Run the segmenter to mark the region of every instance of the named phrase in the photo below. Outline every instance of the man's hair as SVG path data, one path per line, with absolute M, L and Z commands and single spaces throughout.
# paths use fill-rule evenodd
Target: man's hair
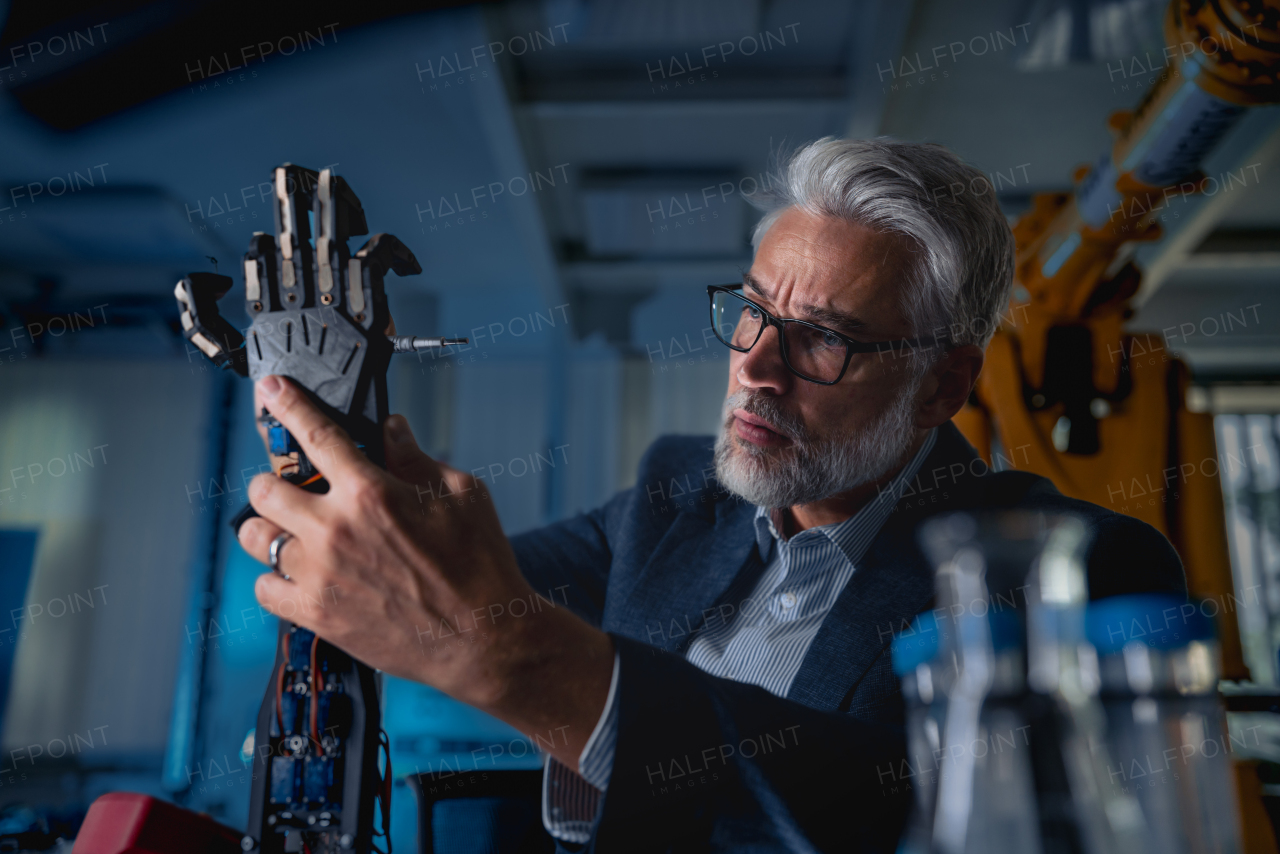
M 901 235 L 915 258 L 903 295 L 903 309 L 917 336 L 935 335 L 954 343 L 985 347 L 995 330 L 998 315 L 1009 302 L 1014 270 L 1014 238 L 988 178 L 941 145 L 893 141 L 884 137 L 870 140 L 824 137 L 793 152 L 748 200 L 766 212 L 754 231 L 752 242 L 755 248 L 785 209 L 795 206 L 811 213 L 851 221 L 876 230 Z

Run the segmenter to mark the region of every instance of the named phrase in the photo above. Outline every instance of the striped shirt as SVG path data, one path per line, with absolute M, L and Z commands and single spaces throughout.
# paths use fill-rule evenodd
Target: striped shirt
M 757 506 L 754 522 L 759 555 L 766 565 L 761 577 L 734 617 L 696 635 L 685 652 L 687 660 L 709 674 L 759 686 L 778 696 L 785 697 L 820 626 L 855 571 L 857 565 L 936 442 L 936 429 L 930 431 L 916 455 L 877 495 L 854 515 L 843 522 L 806 529 L 788 539 L 779 534 L 779 515 Z M 620 664 L 617 655 L 605 708 L 581 755 L 577 774 L 548 755 L 544 777 L 543 824 L 552 835 L 571 844 L 588 842 L 601 793 L 606 789 L 612 769 L 617 733 L 616 691 Z

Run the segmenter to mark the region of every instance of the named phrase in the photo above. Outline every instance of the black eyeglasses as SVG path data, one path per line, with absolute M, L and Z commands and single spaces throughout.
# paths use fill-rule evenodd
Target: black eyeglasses
M 710 300 L 712 328 L 720 341 L 735 351 L 747 352 L 754 346 L 767 326 L 776 326 L 780 332 L 779 345 L 783 360 L 790 371 L 803 379 L 819 384 L 833 385 L 843 377 L 854 353 L 877 353 L 895 356 L 902 350 L 938 346 L 942 342 L 933 336 L 880 342 L 860 342 L 838 332 L 803 320 L 778 318 L 742 295 L 743 287 L 739 285 L 712 285 L 707 288 Z

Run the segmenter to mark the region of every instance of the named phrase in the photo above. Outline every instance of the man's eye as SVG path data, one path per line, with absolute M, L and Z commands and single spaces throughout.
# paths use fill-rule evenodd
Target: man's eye
M 747 312 L 748 316 L 753 320 L 757 320 L 761 318 L 761 312 L 753 307 L 748 307 Z
M 822 338 L 822 344 L 827 347 L 834 348 L 841 346 L 843 343 L 839 337 L 830 332 L 826 332 Z

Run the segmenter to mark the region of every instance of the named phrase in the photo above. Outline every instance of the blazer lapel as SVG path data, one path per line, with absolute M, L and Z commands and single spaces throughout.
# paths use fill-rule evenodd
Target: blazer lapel
M 934 593 L 933 570 L 912 540 L 913 525 L 899 523 L 891 517 L 859 562 L 857 568 L 820 627 L 787 694 L 788 698 L 818 709 L 836 711 L 852 686 L 860 681 L 892 638 L 916 614 L 928 607 Z
M 841 705 L 890 642 L 894 633 L 903 630 L 914 616 L 929 607 L 934 595 L 934 571 L 915 540 L 918 525 L 931 514 L 965 510 L 972 505 L 984 466 L 971 466 L 979 456 L 951 423 L 940 426 L 936 445 L 904 492 L 903 496 L 858 564 L 854 573 L 821 625 L 788 692 L 788 698 L 816 708 L 842 711 Z
M 713 608 L 741 575 L 763 569 L 756 546 L 754 523 L 755 507 L 737 499 L 715 501 L 715 513 L 680 512 L 642 569 L 628 578 L 611 579 L 602 625 L 605 630 L 614 631 L 672 652 L 681 651 L 704 622 L 704 616 L 714 616 Z

